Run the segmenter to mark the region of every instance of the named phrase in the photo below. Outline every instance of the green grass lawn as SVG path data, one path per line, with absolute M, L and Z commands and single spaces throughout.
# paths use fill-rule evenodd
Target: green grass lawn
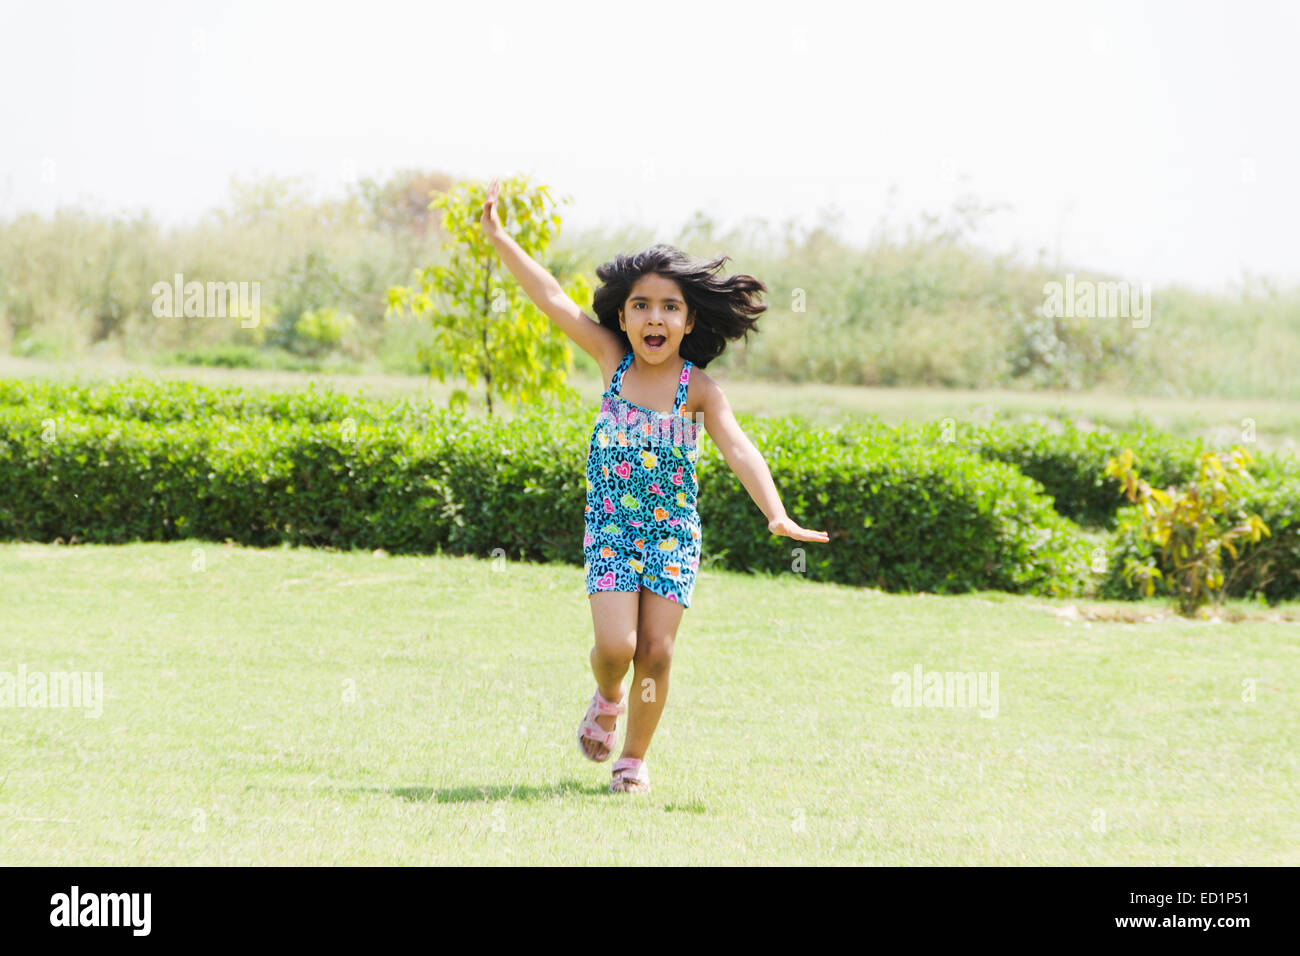
M 680 629 L 667 709 L 648 756 L 653 794 L 609 795 L 609 767 L 579 757 L 573 736 L 593 686 L 587 661 L 592 627 L 580 567 L 181 543 L 113 547 L 0 544 L 0 671 L 102 671 L 102 716 L 71 708 L 0 706 L 0 864 L 906 864 L 1295 865 L 1300 862 L 1300 777 L 1295 739 L 1300 701 L 1300 627 L 1293 620 L 1097 622 L 1050 613 L 1051 602 L 990 592 L 954 597 L 896 595 L 800 580 L 704 572 Z M 998 674 L 996 716 L 972 706 L 895 707 L 893 674 L 922 669 Z M 1139 609 L 1156 618 L 1165 606 L 1153 600 Z

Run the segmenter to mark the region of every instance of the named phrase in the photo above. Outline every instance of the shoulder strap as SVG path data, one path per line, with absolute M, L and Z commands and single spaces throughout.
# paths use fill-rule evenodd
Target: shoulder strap
M 687 399 L 690 373 L 693 364 L 688 358 L 685 363 L 679 383 L 675 399 L 674 407 L 674 411 L 679 414 L 684 414 L 684 410 Z
M 632 351 L 628 351 L 623 358 L 615 372 L 611 382 L 609 394 L 616 397 L 620 394 L 623 377 L 625 372 L 630 365 L 634 355 Z

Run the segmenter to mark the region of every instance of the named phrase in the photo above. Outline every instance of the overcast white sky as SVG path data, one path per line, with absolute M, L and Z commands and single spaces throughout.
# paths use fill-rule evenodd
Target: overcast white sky
M 699 209 L 728 225 L 750 218 L 813 224 L 823 209 L 839 210 L 842 235 L 865 240 L 887 214 L 897 224 L 948 209 L 961 193 L 1011 206 L 986 228 L 986 245 L 1031 256 L 1041 247 L 1070 267 L 1104 269 L 1129 279 L 1219 289 L 1249 273 L 1300 282 L 1300 124 L 1300 4 L 1244 0 L 1227 3 L 761 2 L 547 3 L 266 3 L 6 3 L 0 17 L 0 216 L 76 203 L 102 211 L 150 209 L 165 223 L 189 221 L 225 199 L 232 174 L 305 175 L 321 193 L 341 193 L 347 179 L 413 166 L 477 178 L 526 173 L 576 200 L 563 211 L 571 226 L 636 222 L 672 231 Z

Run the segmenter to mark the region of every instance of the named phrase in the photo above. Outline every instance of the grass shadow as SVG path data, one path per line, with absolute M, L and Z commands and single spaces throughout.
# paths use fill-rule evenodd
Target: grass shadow
M 336 788 L 339 792 L 352 793 L 382 793 L 401 798 L 409 802 L 466 803 L 475 802 L 494 802 L 502 800 L 531 801 L 571 795 L 600 795 L 608 792 L 608 785 L 595 785 L 570 780 L 552 784 L 539 786 L 517 785 L 470 785 L 448 788 L 436 788 L 421 786 L 346 788 Z

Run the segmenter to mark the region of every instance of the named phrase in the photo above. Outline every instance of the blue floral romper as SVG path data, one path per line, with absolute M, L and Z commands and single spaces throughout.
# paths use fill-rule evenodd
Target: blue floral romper
M 630 350 L 624 357 L 605 392 L 590 442 L 587 465 L 584 549 L 587 593 L 608 590 L 636 592 L 642 587 L 689 607 L 698 569 L 703 532 L 696 506 L 698 484 L 695 472 L 699 423 L 683 417 L 692 362 L 686 360 L 678 385 L 671 416 L 636 405 L 619 397 L 623 377 L 635 356 Z

